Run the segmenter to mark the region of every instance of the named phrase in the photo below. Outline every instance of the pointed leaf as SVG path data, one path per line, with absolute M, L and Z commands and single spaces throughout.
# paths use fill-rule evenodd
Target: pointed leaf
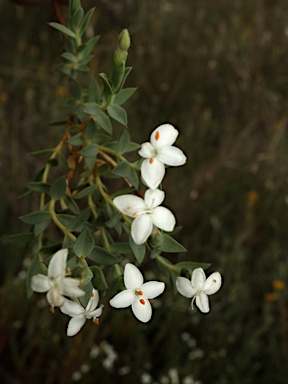
M 126 112 L 121 106 L 114 104 L 108 106 L 107 111 L 110 117 L 112 118 L 121 124 L 125 126 L 127 126 L 127 116 Z
M 128 129 L 124 129 L 118 141 L 116 148 L 116 152 L 120 154 L 126 153 L 125 152 L 125 151 L 130 141 L 130 136 L 127 130 Z
M 130 233 L 129 238 L 129 244 L 133 252 L 135 257 L 139 264 L 142 262 L 145 256 L 146 249 L 145 244 L 141 244 L 139 245 L 135 243 Z
M 64 197 L 65 197 L 66 191 L 66 180 L 65 176 L 61 176 L 60 178 L 55 181 L 52 185 L 50 190 L 51 196 L 52 196 L 56 199 L 60 199 Z
M 75 33 L 68 28 L 61 24 L 54 22 L 52 22 L 48 24 L 50 25 L 50 26 L 69 36 L 73 38 L 77 37 L 76 36 Z
M 88 258 L 93 261 L 101 265 L 113 265 L 117 263 L 121 260 L 119 256 L 117 256 L 98 246 L 95 246 L 92 251 L 89 255 Z
M 92 283 L 95 289 L 98 290 L 103 290 L 108 288 L 108 284 L 107 283 L 103 272 L 101 268 L 97 266 L 94 266 L 90 267 L 91 271 L 93 274 Z
M 87 257 L 91 252 L 95 244 L 94 239 L 90 231 L 86 228 L 82 232 L 77 239 L 74 244 L 73 249 L 76 255 L 79 257 L 84 256 L 82 257 Z

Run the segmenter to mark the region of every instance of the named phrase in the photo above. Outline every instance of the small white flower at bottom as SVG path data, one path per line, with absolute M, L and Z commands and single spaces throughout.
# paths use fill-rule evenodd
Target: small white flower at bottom
M 193 310 L 193 304 L 195 300 L 198 308 L 204 313 L 206 313 L 210 311 L 208 296 L 206 295 L 211 295 L 215 293 L 220 289 L 222 281 L 221 280 L 221 276 L 219 272 L 216 272 L 210 275 L 207 279 L 204 272 L 202 268 L 197 268 L 192 272 L 191 282 L 189 279 L 182 277 L 177 277 L 176 282 L 176 286 L 179 293 L 188 298 L 192 298 L 191 306 Z
M 110 305 L 115 308 L 125 308 L 131 306 L 134 314 L 136 318 L 142 322 L 146 323 L 151 319 L 152 315 L 152 307 L 148 299 L 152 299 L 162 294 L 165 288 L 165 284 L 162 282 L 152 281 L 145 283 L 144 282 L 143 276 L 137 267 L 130 263 L 127 263 L 124 270 L 124 282 L 126 289 L 118 294 L 110 300 Z
M 96 309 L 98 305 L 99 301 L 99 294 L 97 290 L 93 289 L 90 299 L 85 309 L 81 305 L 76 302 L 66 299 L 64 299 L 64 304 L 60 308 L 61 312 L 68 315 L 72 317 L 68 324 L 67 332 L 67 336 L 73 336 L 77 334 L 84 325 L 87 319 L 93 318 L 93 322 L 98 325 L 98 319 L 100 315 L 101 317 L 103 305 Z

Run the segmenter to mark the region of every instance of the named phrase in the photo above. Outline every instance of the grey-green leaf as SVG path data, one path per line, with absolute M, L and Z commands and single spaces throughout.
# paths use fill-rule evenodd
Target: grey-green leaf
M 73 249 L 76 255 L 79 257 L 84 256 L 82 257 L 87 257 L 91 252 L 95 244 L 94 239 L 90 231 L 86 228 L 82 232 L 77 239 L 74 244 Z

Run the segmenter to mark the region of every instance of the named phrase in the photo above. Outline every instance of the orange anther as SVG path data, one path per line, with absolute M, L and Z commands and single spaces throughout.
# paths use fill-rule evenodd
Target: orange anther
M 94 293 L 92 291 L 91 296 L 92 297 L 94 297 Z
M 160 134 L 158 130 L 155 135 L 155 139 L 158 140 L 160 138 Z
M 140 303 L 143 305 L 145 305 L 145 300 L 144 299 L 140 299 Z
M 150 158 L 149 161 L 150 164 L 152 164 L 154 160 L 153 158 Z
M 143 293 L 140 289 L 137 293 L 139 294 L 137 295 L 143 295 Z
M 99 325 L 99 319 L 95 319 L 94 321 L 93 319 L 93 323 L 96 325 Z
M 137 212 L 134 212 L 132 215 L 132 217 L 136 217 L 137 216 Z
M 53 315 L 55 311 L 54 309 L 54 306 L 51 305 L 50 309 L 52 313 Z

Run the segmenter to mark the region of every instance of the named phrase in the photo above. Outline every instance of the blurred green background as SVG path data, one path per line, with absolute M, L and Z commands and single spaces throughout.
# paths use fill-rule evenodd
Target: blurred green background
M 288 156 L 287 149 L 288 73 L 288 3 L 284 0 L 229 1 L 225 0 L 145 0 L 83 1 L 84 8 L 97 7 L 91 28 L 102 36 L 91 65 L 93 73 L 109 72 L 118 34 L 122 28 L 128 28 L 133 38 L 127 63 L 133 67 L 128 84 L 139 88 L 127 106 L 130 135 L 134 141 L 143 142 L 157 125 L 169 121 L 181 131 L 176 145 L 182 148 L 189 158 L 186 166 L 168 171 L 163 185 L 167 196 L 164 204 L 172 208 L 183 230 L 176 237 L 189 251 L 189 255 L 170 256 L 170 261 L 189 260 L 213 263 L 208 272 L 220 271 L 224 278 L 223 288 L 211 298 L 211 312 L 207 315 L 189 309 L 190 300 L 173 295 L 169 286 L 160 301 L 156 300 L 153 319 L 149 325 L 139 324 L 129 310 L 111 310 L 107 303 L 98 328 L 88 322 L 75 338 L 67 338 L 65 332 L 68 318 L 59 313 L 51 314 L 44 297 L 36 294 L 27 301 L 25 290 L 25 273 L 33 251 L 1 242 L 0 275 L 1 286 L 0 347 L 0 381 L 7 384 L 30 383 L 80 383 L 239 384 L 286 384 L 288 379 L 288 310 L 287 306 L 288 248 Z M 61 135 L 59 128 L 48 126 L 47 122 L 65 117 L 65 109 L 60 105 L 67 95 L 68 81 L 57 71 L 63 42 L 61 36 L 46 24 L 57 19 L 50 1 L 29 8 L 3 0 L 0 4 L 0 36 L 1 42 L 0 71 L 0 173 L 0 223 L 1 235 L 25 229 L 17 217 L 37 208 L 37 201 L 17 198 L 45 160 L 32 157 L 29 153 L 39 149 L 53 147 Z M 62 16 L 67 15 L 67 7 L 61 5 Z

